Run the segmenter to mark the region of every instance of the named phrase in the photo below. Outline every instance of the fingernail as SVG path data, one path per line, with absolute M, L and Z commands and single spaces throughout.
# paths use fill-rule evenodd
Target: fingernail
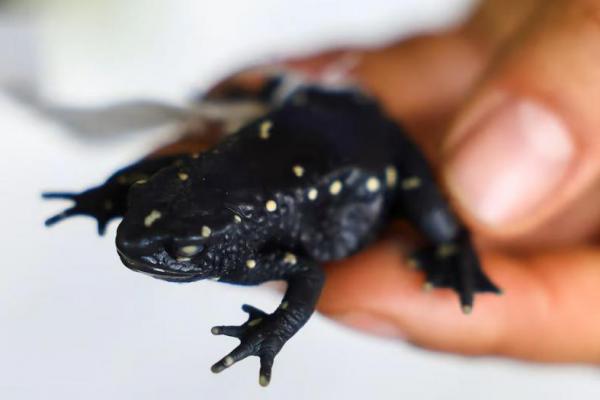
M 385 318 L 376 316 L 362 311 L 354 311 L 342 314 L 333 315 L 332 318 L 343 324 L 365 332 L 380 336 L 397 338 L 400 337 L 405 337 L 405 334 L 391 321 L 385 319 Z
M 460 141 L 451 152 L 446 168 L 446 177 L 449 188 L 461 204 L 479 220 L 489 225 L 502 225 L 534 213 L 537 208 L 556 191 L 575 158 L 575 145 L 568 129 L 558 116 L 539 104 L 529 100 L 518 100 L 503 104 L 496 110 L 484 115 L 484 120 L 471 125 L 471 130 L 464 133 L 455 131 L 451 136 L 462 136 Z

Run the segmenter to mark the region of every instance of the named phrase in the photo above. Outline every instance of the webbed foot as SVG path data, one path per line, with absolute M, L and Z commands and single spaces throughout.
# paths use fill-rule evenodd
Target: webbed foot
M 108 185 L 102 185 L 79 193 L 61 192 L 47 192 L 42 194 L 43 199 L 61 199 L 72 200 L 75 204 L 62 212 L 53 216 L 45 221 L 45 226 L 51 226 L 69 217 L 79 215 L 84 215 L 92 217 L 96 219 L 98 224 L 98 235 L 104 235 L 108 222 L 114 218 L 122 216 L 123 212 L 123 201 L 117 193 Z
M 270 381 L 274 358 L 291 335 L 280 308 L 271 315 L 249 305 L 243 305 L 241 309 L 249 314 L 248 320 L 240 326 L 215 326 L 210 331 L 215 335 L 224 335 L 238 338 L 242 343 L 211 367 L 212 372 L 218 373 L 245 358 L 252 355 L 260 358 L 260 369 L 259 382 L 261 386 L 267 386 Z
M 472 310 L 474 294 L 480 292 L 488 292 L 501 294 L 501 290 L 488 278 L 482 269 L 478 258 L 467 234 L 463 233 L 456 241 L 430 246 L 416 252 L 411 258 L 411 262 L 424 271 L 426 276 L 425 290 L 436 288 L 451 288 L 458 294 L 463 312 L 468 315 Z

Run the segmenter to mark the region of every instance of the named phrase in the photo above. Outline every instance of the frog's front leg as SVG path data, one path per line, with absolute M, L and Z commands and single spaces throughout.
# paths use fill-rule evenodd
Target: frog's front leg
M 123 216 L 127 207 L 127 195 L 130 187 L 136 183 L 142 183 L 151 176 L 161 169 L 170 165 L 177 161 L 182 156 L 164 156 L 155 158 L 145 159 L 123 168 L 112 175 L 101 185 L 91 188 L 79 193 L 65 192 L 48 192 L 41 194 L 44 199 L 65 199 L 74 201 L 73 206 L 50 218 L 45 221 L 46 226 L 51 226 L 69 217 L 77 215 L 86 215 L 95 218 L 98 224 L 98 234 L 103 235 L 109 220 Z
M 253 355 L 260 358 L 260 369 L 259 382 L 262 387 L 269 384 L 271 377 L 271 371 L 275 356 L 287 341 L 304 325 L 313 313 L 324 282 L 324 274 L 320 265 L 308 259 L 299 257 L 291 253 L 276 252 L 271 254 L 246 261 L 243 272 L 238 276 L 230 276 L 223 278 L 227 281 L 244 284 L 256 284 L 270 280 L 284 280 L 288 282 L 288 287 L 280 305 L 273 313 L 269 314 L 245 304 L 242 309 L 249 314 L 248 320 L 240 326 L 217 326 L 212 328 L 211 332 L 216 335 L 225 335 L 238 338 L 241 342 L 235 349 L 212 366 L 212 371 L 216 373 L 220 372 L 246 357 Z

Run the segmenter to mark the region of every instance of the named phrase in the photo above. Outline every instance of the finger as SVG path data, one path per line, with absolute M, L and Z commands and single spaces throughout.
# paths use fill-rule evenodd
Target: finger
M 470 18 L 465 24 L 465 29 L 469 34 L 476 41 L 478 46 L 484 46 L 488 48 L 490 53 L 494 53 L 506 43 L 506 41 L 515 36 L 535 13 L 536 13 L 545 0 L 488 0 L 482 2 Z
M 573 243 L 595 235 L 600 222 L 600 138 L 597 133 L 600 119 L 597 106 L 600 102 L 600 18 L 600 3 L 586 0 L 545 2 L 525 32 L 519 36 L 485 80 L 460 115 L 445 144 L 446 162 L 445 173 L 449 188 L 471 223 L 491 236 L 525 244 Z
M 455 294 L 449 290 L 433 290 L 427 293 L 421 289 L 424 279 L 422 274 L 407 267 L 398 246 L 388 241 L 354 257 L 346 262 L 329 267 L 327 271 L 328 278 L 319 306 L 321 311 L 351 326 L 375 333 L 402 337 L 421 346 L 433 349 L 459 353 L 484 355 L 495 354 L 530 360 L 570 362 L 600 362 L 600 266 L 600 250 L 587 248 L 569 251 L 555 251 L 534 257 L 519 259 L 487 253 L 483 254 L 483 268 L 503 290 L 504 295 L 476 294 L 472 315 L 465 316 L 459 311 Z
M 247 357 L 253 353 L 250 346 L 243 344 L 241 344 L 237 347 L 226 356 L 216 363 L 210 368 L 213 373 L 218 373 L 231 366 L 235 363 Z

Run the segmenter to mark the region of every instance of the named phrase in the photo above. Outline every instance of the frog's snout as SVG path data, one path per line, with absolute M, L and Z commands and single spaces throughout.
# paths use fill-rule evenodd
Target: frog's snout
M 116 243 L 117 248 L 120 254 L 124 254 L 130 257 L 138 258 L 144 256 L 148 256 L 157 253 L 164 249 L 164 244 L 162 238 L 155 236 L 139 236 L 130 234 L 120 226 L 117 232 Z
M 117 230 L 116 245 L 118 254 L 125 266 L 134 271 L 144 273 L 156 278 L 180 282 L 198 280 L 199 273 L 193 268 L 192 257 L 202 251 L 205 247 L 199 244 L 183 246 L 181 250 L 186 252 L 184 257 L 173 253 L 172 242 L 167 236 L 149 232 L 142 232 L 135 226 L 122 223 Z

